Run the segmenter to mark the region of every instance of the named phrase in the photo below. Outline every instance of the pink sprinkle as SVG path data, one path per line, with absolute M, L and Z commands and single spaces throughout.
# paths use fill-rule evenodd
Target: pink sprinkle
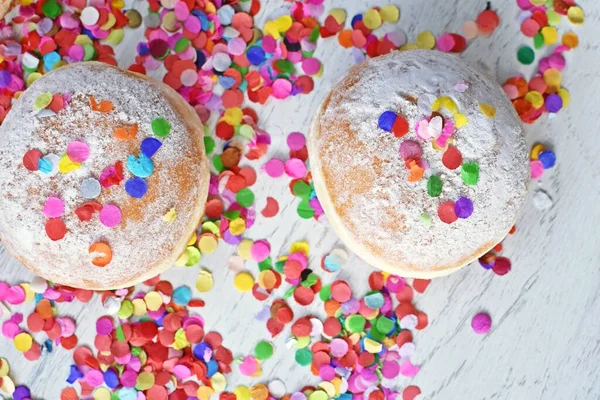
M 258 240 L 252 245 L 251 250 L 251 255 L 254 260 L 258 262 L 261 262 L 268 258 L 270 254 L 270 247 L 269 243 L 265 240 Z
M 274 178 L 282 176 L 285 170 L 285 166 L 282 160 L 275 158 L 274 158 L 270 160 L 265 164 L 265 170 L 270 177 Z
M 297 158 L 292 158 L 285 163 L 285 171 L 290 177 L 295 178 L 302 178 L 306 175 L 307 171 L 307 167 L 303 161 Z
M 61 217 L 64 212 L 64 202 L 60 198 L 54 197 L 49 197 L 45 203 L 43 212 L 46 217 L 50 218 L 54 218 Z
M 400 374 L 406 377 L 413 377 L 419 372 L 420 368 L 419 366 L 414 366 L 409 359 L 402 364 L 400 366 Z
M 542 162 L 538 160 L 535 160 L 530 162 L 531 176 L 532 179 L 538 179 L 542 176 L 544 169 Z
M 89 147 L 86 143 L 79 141 L 74 141 L 69 143 L 67 147 L 67 154 L 70 160 L 74 162 L 81 163 L 86 161 L 89 157 L 90 152 Z
M 106 205 L 105 204 L 99 214 L 99 218 L 102 224 L 108 227 L 113 227 L 119 225 L 121 221 L 122 215 L 120 210 L 117 206 L 110 204 Z
M 478 313 L 472 318 L 471 325 L 475 333 L 480 334 L 485 334 L 489 332 L 491 328 L 491 318 L 488 314 L 484 313 Z
M 287 144 L 291 151 L 292 150 L 300 150 L 305 147 L 306 141 L 305 136 L 301 133 L 297 132 L 293 132 L 288 135 L 287 140 Z

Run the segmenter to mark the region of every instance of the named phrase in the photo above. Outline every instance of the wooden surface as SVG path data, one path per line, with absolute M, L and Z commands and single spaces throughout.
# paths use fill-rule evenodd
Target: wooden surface
M 526 127 L 528 142 L 544 141 L 554 149 L 558 158 L 558 167 L 545 173 L 542 181 L 531 183 L 531 193 L 541 188 L 553 198 L 553 207 L 543 211 L 534 208 L 531 194 L 515 235 L 505 241 L 506 254 L 513 262 L 513 272 L 500 278 L 474 264 L 448 277 L 435 280 L 424 295 L 418 297 L 416 304 L 429 315 L 430 327 L 414 336 L 417 348 L 413 361 L 423 367 L 411 383 L 420 386 L 425 399 L 600 399 L 600 374 L 597 369 L 600 358 L 600 247 L 595 236 L 600 219 L 600 162 L 597 154 L 598 86 L 598 38 L 600 34 L 600 3 L 590 1 L 582 4 L 587 16 L 585 26 L 575 28 L 581 39 L 581 46 L 568 55 L 564 81 L 572 96 L 572 105 L 551 121 L 546 116 L 534 125 Z M 217 252 L 203 259 L 200 265 L 214 272 L 215 287 L 209 294 L 195 296 L 205 300 L 207 305 L 200 313 L 206 318 L 206 327 L 223 333 L 225 345 L 237 356 L 249 354 L 255 343 L 267 335 L 264 323 L 253 319 L 263 306 L 249 294 L 239 294 L 232 287 L 232 277 L 224 265 L 235 249 L 222 243 Z M 311 265 L 316 266 L 321 256 L 335 247 L 343 247 L 330 228 L 312 221 L 300 220 L 295 213 L 297 202 L 287 190 L 287 178 L 271 179 L 262 174 L 254 188 L 259 205 L 268 196 L 275 197 L 281 204 L 281 213 L 273 219 L 260 218 L 247 235 L 252 239 L 266 238 L 271 242 L 273 256 L 285 254 L 294 241 L 307 239 L 311 245 Z M 259 109 L 260 125 L 274 137 L 269 156 L 286 156 L 285 136 L 292 131 L 306 132 L 312 114 L 333 83 L 353 63 L 349 51 L 339 47 L 334 39 L 319 41 L 317 55 L 325 64 L 324 74 L 311 95 L 271 103 Z M 476 40 L 463 56 L 486 69 L 500 82 L 518 72 L 531 72 L 518 64 L 515 56 L 517 47 L 525 42 L 516 20 L 519 11 L 512 0 L 492 2 L 503 20 L 492 38 Z M 463 22 L 474 18 L 486 3 L 480 0 L 404 0 L 393 2 L 400 6 L 402 15 L 399 24 L 413 41 L 418 32 L 428 29 L 437 34 L 447 31 L 459 31 Z M 0 340 L 0 354 L 10 361 L 13 377 L 17 382 L 29 385 L 36 399 L 57 400 L 68 373 L 72 353 L 60 348 L 35 363 L 26 361 L 3 336 Z M 292 352 L 284 346 L 287 330 L 276 339 L 276 355 L 264 364 L 264 376 L 253 380 L 233 374 L 228 377 L 230 387 L 268 381 L 270 377 L 283 380 L 291 392 L 310 382 L 315 382 L 308 369 L 295 365 Z M 60 314 L 74 316 L 78 322 L 77 333 L 84 343 L 91 343 L 97 317 L 104 313 L 96 297 L 88 304 L 73 303 L 59 306 Z M 354 257 L 336 277 L 350 280 L 356 294 L 364 294 L 370 267 Z M 16 283 L 30 280 L 33 276 L 2 250 L 0 254 L 0 280 Z M 118 51 L 122 66 L 128 66 L 133 58 L 135 45 L 143 31 L 128 31 Z M 493 318 L 493 329 L 487 336 L 478 336 L 471 331 L 470 318 L 483 309 Z M 176 285 L 193 283 L 198 272 L 197 268 L 175 268 L 163 275 Z M 346 8 L 350 14 L 366 10 L 365 5 L 385 5 L 387 1 L 330 0 L 328 6 Z M 279 15 L 285 3 L 279 0 L 264 1 L 259 26 L 269 17 Z M 29 304 L 12 308 L 28 314 L 33 306 Z M 401 377 L 398 384 L 403 388 L 410 380 Z M 137 1 L 134 6 L 143 11 L 145 2 Z M 257 266 L 248 262 L 247 269 L 256 273 Z M 311 311 L 320 315 L 320 306 Z

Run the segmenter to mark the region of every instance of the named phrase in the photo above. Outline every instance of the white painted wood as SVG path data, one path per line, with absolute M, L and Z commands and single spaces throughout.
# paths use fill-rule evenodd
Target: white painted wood
M 430 316 L 430 328 L 415 335 L 417 350 L 414 361 L 423 367 L 411 383 L 419 385 L 426 399 L 600 399 L 600 375 L 597 370 L 600 357 L 600 248 L 595 237 L 600 219 L 600 162 L 597 155 L 598 83 L 598 38 L 600 34 L 600 3 L 589 1 L 582 5 L 588 17 L 585 26 L 575 28 L 581 39 L 581 46 L 569 55 L 564 81 L 572 96 L 572 105 L 553 120 L 546 119 L 526 128 L 528 143 L 542 141 L 555 148 L 559 166 L 545 173 L 542 181 L 532 183 L 532 191 L 541 186 L 554 199 L 553 207 L 543 212 L 534 208 L 530 197 L 516 234 L 505 242 L 505 254 L 513 260 L 513 270 L 508 276 L 498 277 L 474 264 L 448 277 L 435 280 L 424 295 L 417 296 L 417 306 Z M 205 300 L 207 305 L 200 313 L 206 318 L 206 327 L 223 333 L 225 345 L 237 356 L 249 354 L 256 342 L 268 335 L 263 323 L 252 318 L 264 306 L 248 294 L 239 294 L 232 287 L 232 275 L 224 265 L 235 249 L 222 244 L 216 252 L 200 262 L 214 273 L 215 287 L 210 293 L 196 296 Z M 275 197 L 281 204 L 281 213 L 273 219 L 260 218 L 247 235 L 252 239 L 267 238 L 272 246 L 272 255 L 286 254 L 293 241 L 307 239 L 311 244 L 311 265 L 316 267 L 322 255 L 341 244 L 330 228 L 311 221 L 300 220 L 296 214 L 297 201 L 290 195 L 285 178 L 274 180 L 262 175 L 254 188 L 259 205 L 267 196 Z M 312 114 L 333 83 L 353 63 L 349 51 L 339 47 L 334 38 L 319 41 L 317 56 L 325 62 L 325 70 L 312 95 L 274 102 L 259 108 L 260 124 L 274 137 L 269 156 L 286 156 L 285 136 L 292 131 L 306 132 Z M 524 68 L 515 60 L 516 48 L 525 42 L 516 21 L 519 11 L 512 0 L 494 1 L 503 22 L 492 38 L 476 40 L 463 55 L 466 59 L 487 69 L 500 81 Z M 400 2 L 402 16 L 399 24 L 413 41 L 418 32 L 428 29 L 437 34 L 446 31 L 459 31 L 463 22 L 474 18 L 487 2 L 480 0 L 404 0 Z M 72 353 L 59 348 L 36 363 L 27 362 L 6 338 L 0 338 L 0 355 L 10 360 L 14 380 L 30 386 L 36 399 L 57 400 L 68 373 Z M 264 364 L 264 376 L 252 380 L 233 373 L 229 378 L 230 386 L 266 382 L 272 377 L 283 380 L 291 392 L 314 380 L 307 369 L 294 364 L 293 355 L 283 344 L 287 330 L 277 338 L 275 356 Z M 60 314 L 73 316 L 78 320 L 77 334 L 83 343 L 91 344 L 95 331 L 95 319 L 104 313 L 96 297 L 88 304 L 73 303 L 59 305 Z M 353 257 L 350 263 L 338 276 L 351 281 L 356 294 L 364 293 L 370 267 Z M 0 280 L 16 283 L 30 280 L 33 276 L 1 250 L 0 257 Z M 470 329 L 470 317 L 483 309 L 493 317 L 493 330 L 486 336 L 476 336 Z M 123 67 L 133 61 L 135 44 L 143 31 L 127 31 L 126 40 L 116 51 Z M 385 5 L 389 1 L 330 0 L 327 7 L 344 7 L 352 15 L 370 5 Z M 195 282 L 197 268 L 173 268 L 163 276 L 177 285 Z M 258 24 L 279 13 L 285 3 L 278 0 L 264 1 Z M 12 308 L 28 314 L 33 306 L 29 304 Z M 134 7 L 144 11 L 145 1 L 135 0 Z M 322 314 L 319 307 L 300 312 Z M 256 274 L 257 266 L 248 262 L 247 268 Z M 403 387 L 410 381 L 402 378 L 398 383 Z

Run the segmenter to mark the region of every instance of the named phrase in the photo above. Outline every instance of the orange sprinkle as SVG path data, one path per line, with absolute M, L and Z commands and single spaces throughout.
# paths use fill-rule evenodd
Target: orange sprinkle
M 95 266 L 102 267 L 106 266 L 111 262 L 112 258 L 112 251 L 109 245 L 103 242 L 95 242 L 89 249 L 89 254 L 96 253 L 101 254 L 93 258 L 92 262 Z

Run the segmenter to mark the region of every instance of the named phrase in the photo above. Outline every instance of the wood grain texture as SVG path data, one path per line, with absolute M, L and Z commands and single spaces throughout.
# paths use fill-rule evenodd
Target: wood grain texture
M 425 399 L 524 399 L 600 399 L 600 375 L 597 370 L 600 357 L 600 248 L 595 237 L 600 219 L 600 165 L 595 146 L 599 102 L 594 96 L 598 90 L 599 74 L 597 67 L 600 31 L 600 3 L 588 1 L 582 4 L 587 16 L 585 26 L 575 28 L 581 39 L 581 46 L 567 56 L 564 84 L 572 93 L 572 105 L 552 120 L 545 118 L 526 129 L 529 144 L 539 141 L 551 144 L 558 157 L 557 167 L 545 174 L 531 189 L 543 188 L 554 200 L 553 207 L 545 211 L 537 210 L 529 199 L 515 235 L 505 241 L 505 254 L 513 260 L 513 270 L 508 276 L 498 277 L 474 265 L 432 283 L 425 294 L 418 297 L 416 305 L 430 316 L 430 327 L 414 336 L 418 348 L 413 360 L 423 368 L 412 381 L 402 378 L 398 382 L 400 388 L 410 383 L 420 385 Z M 203 259 L 200 265 L 213 271 L 216 286 L 210 293 L 195 296 L 205 300 L 207 305 L 201 312 L 208 328 L 223 333 L 225 345 L 237 356 L 249 354 L 255 343 L 268 335 L 263 324 L 253 318 L 264 306 L 248 294 L 238 294 L 232 287 L 232 275 L 224 265 L 235 249 L 221 243 L 217 252 Z M 260 218 L 247 235 L 254 239 L 265 238 L 270 241 L 273 255 L 286 254 L 293 241 L 307 239 L 311 245 L 311 266 L 317 266 L 321 256 L 341 244 L 331 229 L 324 225 L 298 219 L 296 212 L 297 202 L 289 192 L 286 179 L 270 179 L 262 174 L 254 189 L 259 205 L 268 195 L 276 198 L 282 207 L 279 215 L 271 219 Z M 325 62 L 325 69 L 312 94 L 282 101 L 274 101 L 259 109 L 260 125 L 272 134 L 273 142 L 268 155 L 286 157 L 285 137 L 294 130 L 306 133 L 313 113 L 332 85 L 353 63 L 349 52 L 329 39 L 320 41 L 316 56 Z M 516 21 L 519 11 L 512 0 L 493 2 L 503 22 L 492 38 L 476 40 L 463 55 L 467 60 L 485 69 L 500 82 L 519 71 L 529 73 L 515 60 L 516 49 L 525 42 Z M 487 3 L 482 0 L 403 0 L 393 2 L 401 7 L 400 25 L 413 40 L 418 32 L 428 29 L 437 34 L 448 31 L 459 31 L 463 22 L 474 18 Z M 29 385 L 36 399 L 57 400 L 68 373 L 72 353 L 59 348 L 36 363 L 27 362 L 3 336 L 0 340 L 0 355 L 10 360 L 13 378 L 18 382 Z M 295 365 L 292 353 L 283 345 L 289 329 L 277 338 L 275 356 L 264 364 L 264 375 L 258 379 L 242 378 L 236 371 L 228 377 L 229 386 L 267 382 L 271 377 L 283 380 L 291 392 L 315 380 L 306 368 Z M 83 343 L 91 344 L 95 333 L 95 319 L 104 313 L 96 298 L 88 304 L 72 303 L 59 306 L 60 313 L 78 319 L 77 334 Z M 351 281 L 355 294 L 363 294 L 367 288 L 366 278 L 372 269 L 353 256 L 350 264 L 336 276 Z M 2 250 L 0 257 L 0 280 L 16 283 L 30 280 L 32 276 Z M 126 41 L 119 46 L 117 53 L 122 66 L 128 66 L 133 59 L 135 45 L 144 32 L 138 30 L 126 32 Z M 470 317 L 483 309 L 493 317 L 493 329 L 487 336 L 478 336 L 470 330 Z M 386 1 L 330 0 L 327 7 L 343 7 L 352 15 L 370 6 L 390 4 Z M 195 268 L 172 268 L 164 276 L 176 285 L 193 283 L 199 269 Z M 263 1 L 263 10 L 257 20 L 260 27 L 268 17 L 280 15 L 285 3 L 279 0 Z M 298 310 L 297 315 L 312 313 L 322 315 L 320 307 Z M 132 5 L 144 13 L 146 2 L 136 1 Z M 31 311 L 30 304 L 12 308 L 27 313 Z M 247 268 L 256 273 L 257 265 L 248 262 Z M 260 163 L 249 163 L 257 169 Z

